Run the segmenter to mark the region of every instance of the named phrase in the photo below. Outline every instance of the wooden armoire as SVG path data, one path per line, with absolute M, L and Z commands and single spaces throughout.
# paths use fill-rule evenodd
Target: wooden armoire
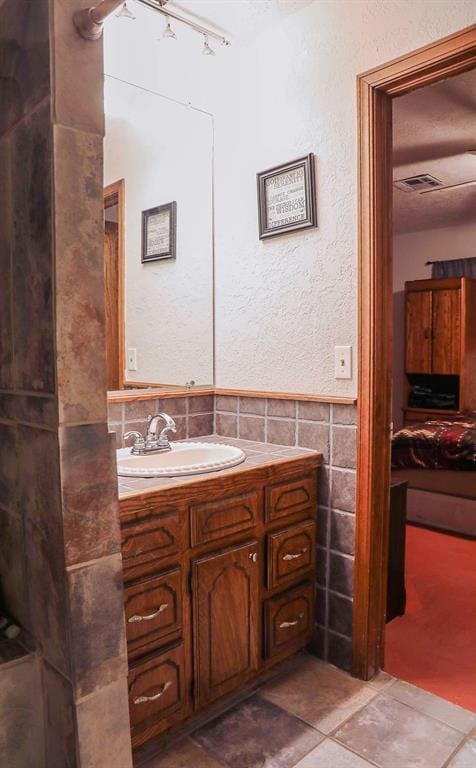
M 476 280 L 469 278 L 447 278 L 412 281 L 405 284 L 406 301 L 405 306 L 405 375 L 404 410 L 405 423 L 418 422 L 440 417 L 450 417 L 464 411 L 476 409 Z M 422 397 L 422 405 L 418 404 L 416 395 L 417 387 L 419 392 L 429 392 L 428 398 Z M 451 403 L 450 407 L 444 407 L 445 398 Z M 433 400 L 431 394 L 432 389 L 435 393 Z

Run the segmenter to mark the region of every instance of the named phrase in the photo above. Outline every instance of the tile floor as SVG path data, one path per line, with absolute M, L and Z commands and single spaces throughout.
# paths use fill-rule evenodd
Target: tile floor
M 383 672 L 367 684 L 357 680 L 340 670 L 303 653 L 298 656 L 275 678 L 258 689 L 249 698 L 165 750 L 150 744 L 136 755 L 136 768 L 370 768 L 476 768 L 476 714 L 394 678 Z

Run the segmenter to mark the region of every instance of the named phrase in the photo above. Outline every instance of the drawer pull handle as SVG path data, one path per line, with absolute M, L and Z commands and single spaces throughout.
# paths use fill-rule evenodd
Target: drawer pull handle
M 152 620 L 162 613 L 168 608 L 168 604 L 161 604 L 158 609 L 154 612 L 150 614 L 141 616 L 142 615 L 133 615 L 128 619 L 128 623 L 136 623 L 144 621 L 148 621 Z
M 162 685 L 161 690 L 157 694 L 150 696 L 140 696 L 134 700 L 133 704 L 137 705 L 143 703 L 152 702 L 160 698 L 168 689 L 172 684 L 169 680 Z
M 251 553 L 249 553 L 249 558 L 252 562 L 256 563 L 258 559 L 258 554 L 255 552 Z
M 282 622 L 279 626 L 280 629 L 285 628 L 287 628 L 295 626 L 301 621 L 304 615 L 303 613 L 300 613 L 297 619 L 293 621 L 286 621 Z
M 308 551 L 308 547 L 304 547 L 297 553 L 289 553 L 285 555 L 281 558 L 285 561 L 289 561 L 300 558 L 301 557 Z

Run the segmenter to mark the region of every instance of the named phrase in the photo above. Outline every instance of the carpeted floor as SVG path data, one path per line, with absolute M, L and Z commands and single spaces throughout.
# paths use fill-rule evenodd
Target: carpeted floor
M 385 671 L 468 709 L 476 712 L 476 542 L 414 526 L 407 525 L 406 568 L 407 607 L 405 615 L 387 623 L 385 642 Z

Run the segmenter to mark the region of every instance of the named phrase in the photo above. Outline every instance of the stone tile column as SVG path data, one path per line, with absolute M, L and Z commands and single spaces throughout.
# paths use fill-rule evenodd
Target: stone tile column
M 132 765 L 127 697 L 127 672 L 114 446 L 107 429 L 102 207 L 103 71 L 101 42 L 86 42 L 77 35 L 72 24 L 73 11 L 89 4 L 83 0 L 2 0 L 0 6 L 0 430 L 0 572 L 11 609 L 31 635 L 40 660 L 42 693 L 31 691 L 44 711 L 45 737 L 36 752 L 37 763 L 28 767 L 128 768 Z M 21 765 L 21 742 L 10 745 L 18 751 L 7 765 Z

